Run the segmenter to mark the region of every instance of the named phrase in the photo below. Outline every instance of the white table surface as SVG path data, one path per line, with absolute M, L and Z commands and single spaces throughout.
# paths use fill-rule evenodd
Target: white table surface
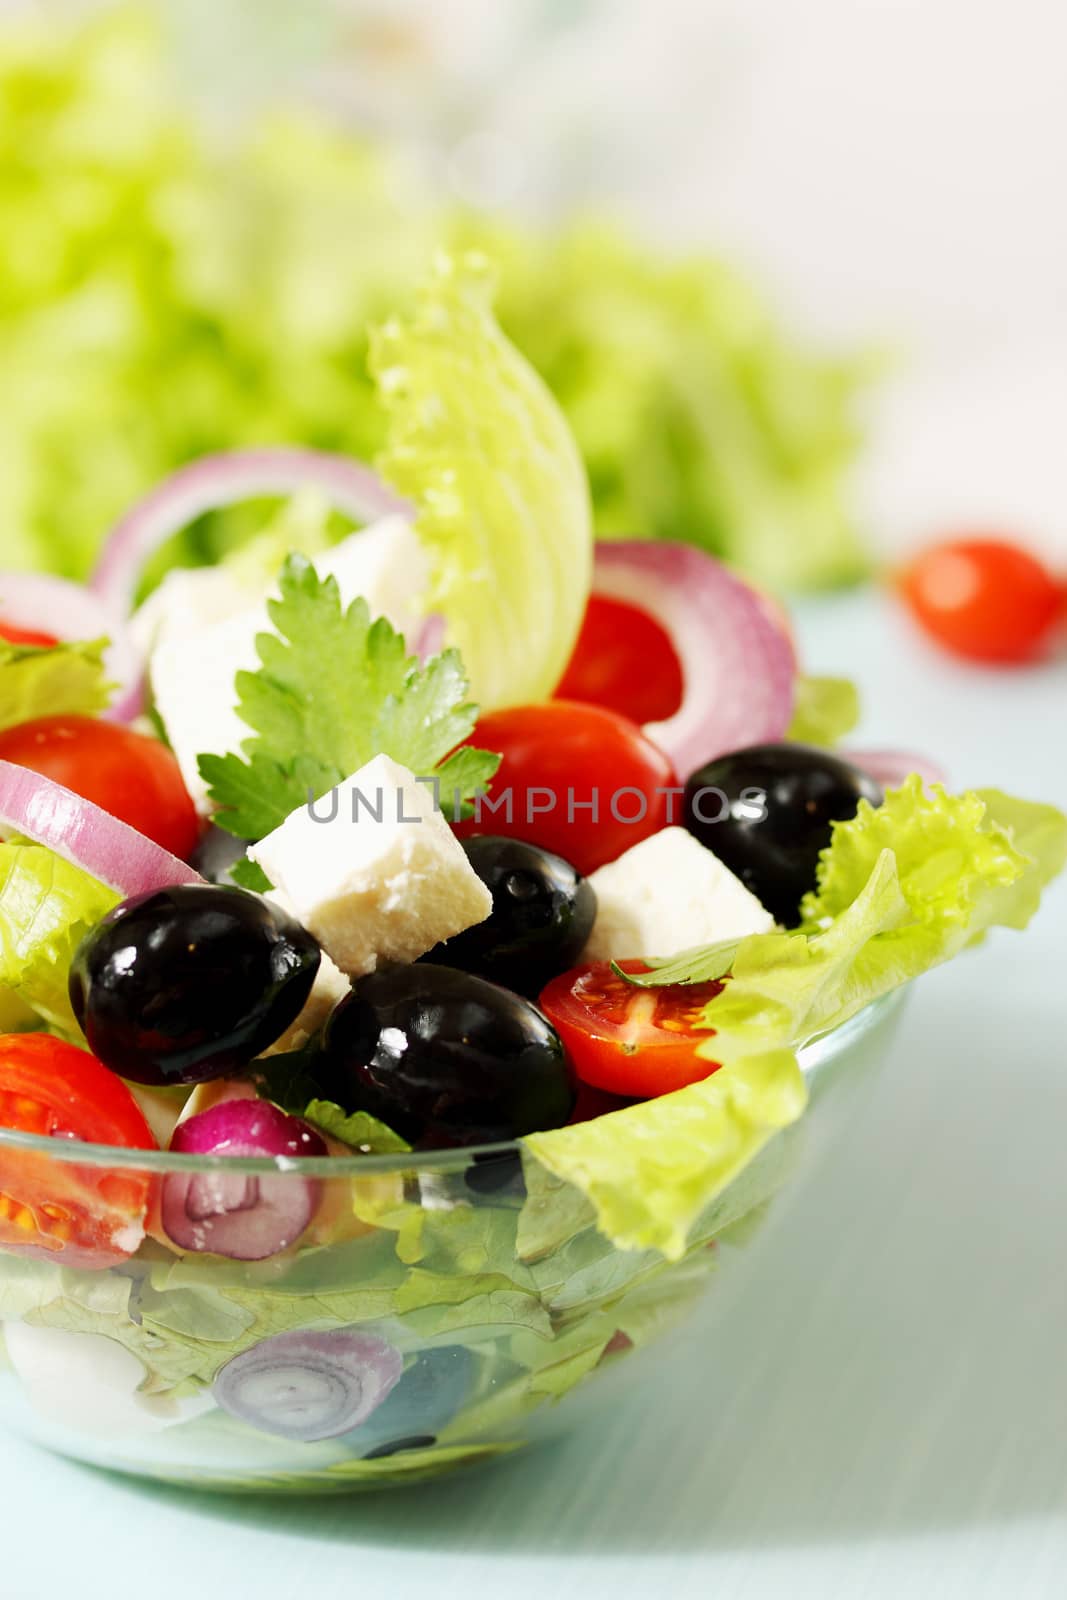
M 639 1596 L 794 1599 L 1039 1600 L 1067 1593 L 1067 1292 L 1064 1243 L 1067 1190 L 1067 886 L 1061 884 L 1027 937 L 1007 934 L 918 986 L 893 1048 L 893 1058 L 851 1139 L 831 1156 L 777 1232 L 725 1324 L 699 1348 L 666 1365 L 587 1431 L 482 1474 L 391 1495 L 308 1502 L 214 1499 L 108 1477 L 1 1439 L 2 1600 L 108 1600 L 134 1592 L 159 1600 L 385 1595 L 467 1600 L 476 1592 L 557 1600 Z M 803 614 L 803 639 L 812 669 L 851 671 L 866 689 L 869 743 L 900 742 L 937 753 L 959 784 L 990 782 L 1067 805 L 1067 663 L 1037 673 L 992 675 L 955 668 L 916 643 L 886 598 L 871 596 L 820 602 Z

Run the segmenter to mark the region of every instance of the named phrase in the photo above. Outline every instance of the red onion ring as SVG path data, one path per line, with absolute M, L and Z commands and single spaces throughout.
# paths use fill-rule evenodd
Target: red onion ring
M 646 725 L 644 732 L 670 756 L 680 778 L 685 778 L 701 764 L 729 751 L 752 744 L 782 739 L 791 718 L 796 670 L 793 644 L 776 622 L 765 598 L 711 557 L 690 545 L 652 541 L 601 541 L 596 544 L 593 592 L 626 602 L 655 616 L 669 632 L 683 671 L 684 701 L 673 717 Z
M 320 1202 L 323 1184 L 281 1171 L 276 1174 L 251 1175 L 212 1168 L 201 1172 L 171 1171 L 163 1180 L 160 1203 L 162 1228 L 169 1240 L 181 1250 L 215 1253 L 235 1260 L 262 1261 L 290 1247 L 306 1231 Z M 263 1156 L 278 1158 L 324 1157 L 329 1153 L 324 1138 L 307 1123 L 254 1096 L 225 1100 L 177 1124 L 169 1148 L 180 1153 L 236 1157 Z
M 45 846 L 127 898 L 177 884 L 196 884 L 204 881 L 196 871 L 119 819 L 50 779 L 18 765 L 0 759 L 0 828 L 7 828 Z
M 191 521 L 206 512 L 262 495 L 289 494 L 307 486 L 320 490 L 333 505 L 364 522 L 397 512 L 410 514 L 410 505 L 388 489 L 370 468 L 341 454 L 293 447 L 268 447 L 221 452 L 204 456 L 170 474 L 122 517 L 107 539 L 90 582 L 93 591 L 123 615 L 132 608 L 139 573 L 150 556 Z
M 423 666 L 429 658 L 439 653 L 443 649 L 446 635 L 446 619 L 439 613 L 429 613 L 423 620 L 415 637 L 413 650 Z
M 129 721 L 143 708 L 143 662 L 120 613 L 105 598 L 84 586 L 55 576 L 17 572 L 0 574 L 0 618 L 62 639 L 84 641 L 107 637 L 110 643 L 104 657 L 108 675 L 118 686 L 113 703 L 103 715 L 114 721 Z
M 352 1326 L 320 1331 L 293 1331 L 272 1336 L 229 1360 L 216 1375 L 212 1392 L 221 1409 L 261 1432 L 306 1442 L 336 1437 L 357 1428 L 382 1404 L 403 1375 L 404 1361 L 399 1351 L 377 1335 Z
M 943 768 L 925 756 L 910 751 L 845 749 L 835 751 L 836 755 L 860 769 L 886 789 L 899 787 L 910 774 L 918 774 L 926 784 L 934 783 L 947 784 L 947 776 Z

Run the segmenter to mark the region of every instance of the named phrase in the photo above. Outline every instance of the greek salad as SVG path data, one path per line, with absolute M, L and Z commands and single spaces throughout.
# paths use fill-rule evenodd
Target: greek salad
M 378 330 L 371 357 L 390 437 L 377 472 L 317 451 L 273 447 L 200 460 L 167 480 L 116 527 L 87 588 L 49 577 L 0 577 L 0 1314 L 8 1359 L 44 1410 L 54 1403 L 54 1372 L 108 1368 L 106 1428 L 204 1426 L 204 1413 L 282 1441 L 349 1441 L 359 1462 L 467 1446 L 475 1427 L 558 1396 L 606 1358 L 639 1342 L 661 1312 L 649 1287 L 667 1264 L 680 1302 L 717 1197 L 805 1107 L 798 1050 L 1000 925 L 1022 929 L 1067 853 L 1067 818 L 992 788 L 955 795 L 921 757 L 838 748 L 857 716 L 850 684 L 804 675 L 781 607 L 693 546 L 641 540 L 594 543 L 583 465 L 556 402 L 496 327 L 484 261 L 442 258 L 413 317 Z M 264 497 L 285 498 L 254 540 L 211 568 L 172 568 L 145 597 L 141 578 L 177 532 L 206 510 Z M 444 1164 L 414 1193 L 379 1157 Z

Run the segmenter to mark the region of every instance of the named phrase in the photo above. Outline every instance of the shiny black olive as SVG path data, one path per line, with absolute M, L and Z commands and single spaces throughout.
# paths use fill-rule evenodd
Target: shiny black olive
M 277 1039 L 300 1013 L 310 993 L 322 956 L 315 940 L 299 923 L 255 894 L 204 884 L 166 888 L 122 902 L 82 941 L 72 965 L 69 987 L 71 1002 L 92 1053 L 124 1078 L 151 1085 L 201 1082 L 243 1067 Z
M 880 787 L 856 767 L 822 749 L 791 743 L 752 746 L 718 758 L 696 771 L 685 784 L 685 826 L 740 879 L 782 925 L 797 924 L 801 899 L 815 884 L 818 853 L 829 844 L 833 822 L 853 817 L 862 798 L 877 806 L 883 801 Z
M 480 836 L 462 842 L 472 867 L 493 894 L 493 908 L 489 918 L 431 950 L 422 960 L 473 972 L 534 999 L 551 979 L 575 964 L 588 940 L 596 914 L 596 897 L 592 886 L 564 859 L 535 845 L 506 837 Z
M 360 980 L 332 1014 L 314 1070 L 322 1095 L 350 1112 L 364 1110 L 377 1117 L 418 1149 L 460 1147 L 513 1139 L 536 1130 L 561 1126 L 569 1120 L 575 1097 L 563 1047 L 555 1031 L 536 1008 L 518 995 L 474 975 L 425 962 L 379 971 Z

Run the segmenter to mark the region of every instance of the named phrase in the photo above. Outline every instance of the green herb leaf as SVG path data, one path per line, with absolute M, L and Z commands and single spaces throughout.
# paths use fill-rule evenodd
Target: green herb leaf
M 741 941 L 734 939 L 718 942 L 708 946 L 692 948 L 673 957 L 662 959 L 646 959 L 646 964 L 654 969 L 647 973 L 628 973 L 617 962 L 612 962 L 612 971 L 631 986 L 644 988 L 705 983 L 720 979 L 729 973 Z
M 261 866 L 246 856 L 237 861 L 230 870 L 230 876 L 236 885 L 256 893 L 266 894 L 274 887 Z
M 300 1114 L 304 1119 L 338 1140 L 366 1153 L 409 1153 L 412 1147 L 377 1118 L 366 1112 L 347 1113 L 335 1103 L 313 1097 L 304 1107 Z
M 240 838 L 260 840 L 311 798 L 316 799 L 382 752 L 422 777 L 433 776 L 440 763 L 463 801 L 489 784 L 500 758 L 486 751 L 467 750 L 461 761 L 445 759 L 474 727 L 478 708 L 466 699 L 467 681 L 457 652 L 448 650 L 421 667 L 406 653 L 403 639 L 383 617 L 372 622 L 365 599 L 358 598 L 345 610 L 334 577 L 320 578 L 308 558 L 291 554 L 282 570 L 279 598 L 268 605 L 276 632 L 258 635 L 259 671 L 238 673 L 239 713 L 253 733 L 244 743 L 244 755 L 202 755 L 198 764 L 218 808 L 217 823 Z

